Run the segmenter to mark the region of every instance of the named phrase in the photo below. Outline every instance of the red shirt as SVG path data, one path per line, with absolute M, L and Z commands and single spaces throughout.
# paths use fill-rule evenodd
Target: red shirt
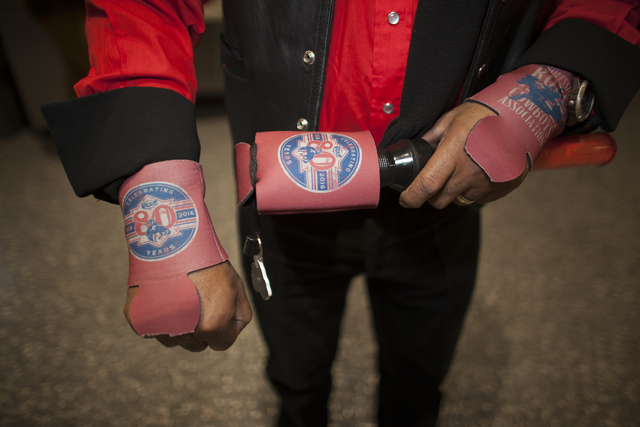
M 359 1 L 337 0 L 335 2 L 330 45 L 326 71 L 322 105 L 318 130 L 344 131 L 370 130 L 377 144 L 381 141 L 383 134 L 390 121 L 399 115 L 401 96 L 417 0 L 394 1 L 389 0 Z
M 198 41 L 205 26 L 201 0 L 86 0 L 87 16 L 86 32 L 89 45 L 91 68 L 89 75 L 74 86 L 79 97 L 114 89 L 135 86 L 146 86 L 172 89 L 194 102 L 196 94 L 196 81 L 192 48 Z M 370 129 L 378 142 L 387 125 L 398 113 L 410 36 L 417 0 L 391 1 L 387 0 L 359 1 L 336 0 L 320 124 L 320 129 L 340 131 Z M 579 18 L 599 25 L 640 46 L 640 34 L 636 28 L 640 20 L 640 0 L 557 0 L 554 10 L 546 24 L 547 28 L 562 19 Z M 384 106 L 387 102 L 394 107 L 391 113 L 384 113 Z M 398 24 L 391 24 L 395 19 L 388 14 L 393 11 L 398 14 Z
M 205 27 L 203 7 L 200 0 L 85 0 L 87 15 L 86 30 L 91 68 L 88 75 L 73 87 L 79 97 L 114 89 L 135 86 L 157 87 L 171 89 L 195 102 L 197 84 L 193 56 L 193 48 L 198 42 Z
M 640 33 L 637 28 L 640 23 L 640 1 L 636 0 L 615 0 L 611 1 L 595 0 L 557 0 L 553 11 L 545 24 L 544 31 L 558 22 L 558 21 L 570 18 L 579 18 L 600 26 L 612 32 L 634 44 L 640 47 Z

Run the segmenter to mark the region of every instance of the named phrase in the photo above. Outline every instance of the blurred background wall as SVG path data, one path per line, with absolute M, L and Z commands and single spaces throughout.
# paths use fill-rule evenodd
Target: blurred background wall
M 0 135 L 5 135 L 26 124 L 31 129 L 38 132 L 47 131 L 47 125 L 40 111 L 40 105 L 76 97 L 72 86 L 87 74 L 89 69 L 86 40 L 84 34 L 84 22 L 85 16 L 83 0 L 1 0 L 0 5 L 0 119 Z M 222 17 L 221 0 L 213 0 L 206 3 L 205 14 L 207 29 L 195 52 L 195 62 L 198 79 L 198 98 L 204 100 L 218 100 L 222 95 L 222 73 L 219 63 L 219 39 Z

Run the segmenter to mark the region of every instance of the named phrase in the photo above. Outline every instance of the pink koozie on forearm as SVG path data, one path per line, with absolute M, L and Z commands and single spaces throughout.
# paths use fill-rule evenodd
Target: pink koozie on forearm
M 256 159 L 257 168 L 255 189 L 258 211 L 262 213 L 275 214 L 319 212 L 369 208 L 375 208 L 379 202 L 380 177 L 377 153 L 375 143 L 369 132 L 303 132 L 280 131 L 256 133 L 257 152 Z M 239 190 L 239 201 L 246 200 L 252 187 L 247 176 L 251 169 L 245 164 L 250 158 L 248 145 L 241 143 L 236 146 Z
M 186 160 L 173 160 L 150 164 L 126 181 L 120 189 L 120 204 L 124 216 L 125 234 L 129 251 L 129 275 L 128 286 L 139 286 L 138 291 L 132 303 L 130 314 L 133 328 L 141 336 L 169 335 L 174 336 L 193 332 L 197 327 L 201 313 L 199 296 L 196 287 L 188 277 L 188 273 L 218 264 L 228 259 L 215 233 L 204 200 L 205 187 L 200 164 Z
M 502 76 L 493 84 L 467 100 L 480 103 L 495 111 L 499 116 L 488 116 L 479 121 L 469 134 L 466 144 L 466 151 L 471 157 L 487 174 L 493 182 L 505 182 L 515 179 L 523 173 L 529 161 L 529 166 L 533 163 L 548 140 L 560 134 L 565 125 L 567 117 L 567 103 L 571 92 L 572 74 L 556 68 L 542 65 L 526 65 Z

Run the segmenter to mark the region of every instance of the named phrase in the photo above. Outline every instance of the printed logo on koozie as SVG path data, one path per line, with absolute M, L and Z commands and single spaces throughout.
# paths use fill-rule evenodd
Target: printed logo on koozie
M 499 100 L 501 104 L 513 111 L 522 120 L 526 123 L 540 144 L 546 143 L 552 132 L 564 125 L 567 116 L 566 103 L 571 90 L 571 82 L 564 74 L 554 67 L 539 66 L 537 70 L 517 80 L 518 86 L 514 87 L 507 96 Z
M 357 173 L 362 161 L 362 151 L 357 141 L 350 137 L 344 135 L 329 133 L 312 132 L 293 136 L 282 142 L 279 148 L 279 162 L 283 169 L 292 181 L 300 187 L 308 191 L 321 193 L 335 191 L 347 184 Z
M 196 234 L 198 226 L 198 216 L 195 204 L 186 191 L 176 185 L 164 182 L 154 182 L 137 186 L 128 191 L 122 202 L 125 225 L 125 234 L 130 251 L 136 258 L 146 261 L 157 261 L 172 257 L 188 247 Z

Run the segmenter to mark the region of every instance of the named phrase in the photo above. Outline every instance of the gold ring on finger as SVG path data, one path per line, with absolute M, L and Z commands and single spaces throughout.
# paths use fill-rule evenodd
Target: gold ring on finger
M 461 194 L 456 197 L 456 200 L 462 204 L 467 205 L 473 204 L 476 201 L 470 200 L 466 198 Z

